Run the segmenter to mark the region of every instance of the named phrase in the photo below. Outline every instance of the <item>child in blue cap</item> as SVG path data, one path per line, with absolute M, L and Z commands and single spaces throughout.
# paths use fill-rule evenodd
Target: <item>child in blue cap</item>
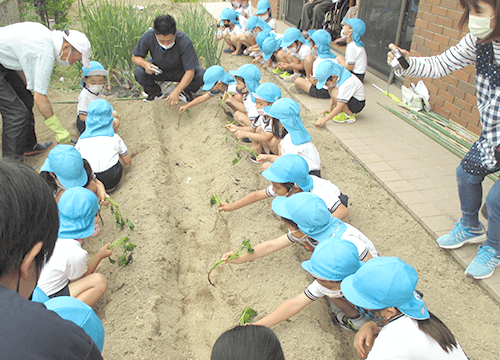
M 265 107 L 264 110 L 273 120 L 273 133 L 280 139 L 279 154 L 277 155 L 262 154 L 257 157 L 257 161 L 262 164 L 261 169 L 264 170 L 270 166 L 269 162 L 273 162 L 280 156 L 289 153 L 300 155 L 307 161 L 309 168 L 309 174 L 321 177 L 321 166 L 319 153 L 311 140 L 311 137 L 303 125 L 300 115 L 300 106 L 295 100 L 288 98 L 282 98 L 274 103 L 272 106 Z
M 363 82 L 367 68 L 367 55 L 363 43 L 360 39 L 364 34 L 366 30 L 366 26 L 363 20 L 357 18 L 349 19 L 344 18 L 345 24 L 341 32 L 341 36 L 347 43 L 345 51 L 345 57 L 341 56 L 338 57 L 339 63 L 359 78 L 361 82 Z
M 342 66 L 330 60 L 327 60 L 320 63 L 317 68 L 316 75 L 317 81 L 316 88 L 321 90 L 324 86 L 328 86 L 330 97 L 330 105 L 328 109 L 322 112 L 325 116 L 318 119 L 315 123 L 315 127 L 322 126 L 327 122 L 331 120 L 337 123 L 352 123 L 356 121 L 355 114 L 359 113 L 364 108 L 366 99 L 364 87 L 358 77 L 354 76 L 346 69 Z
M 221 66 L 217 65 L 213 65 L 206 70 L 203 76 L 204 86 L 203 84 L 202 90 L 207 92 L 205 94 L 197 97 L 193 100 L 185 105 L 181 106 L 178 113 L 182 113 L 188 109 L 204 102 L 214 97 L 218 96 L 223 97 L 224 93 L 229 92 L 236 92 L 236 88 L 235 86 L 236 82 L 232 76 L 225 72 Z
M 277 27 L 276 21 L 272 15 L 272 11 L 270 2 L 267 0 L 260 0 L 257 4 L 257 9 L 255 14 L 262 20 L 264 21 L 271 27 L 273 31 L 276 31 Z
M 80 153 L 90 164 L 96 176 L 104 185 L 106 191 L 111 192 L 115 189 L 122 177 L 123 169 L 120 159 L 126 165 L 130 165 L 132 161 L 128 151 L 127 147 L 119 135 L 114 132 L 112 124 L 113 120 L 112 114 L 113 109 L 109 102 L 103 99 L 99 99 L 93 101 L 88 108 L 88 113 L 86 129 L 81 135 L 75 146 Z
M 233 124 L 226 125 L 226 130 L 233 132 L 238 139 L 248 138 L 252 140 L 252 144 L 251 148 L 258 154 L 264 153 L 278 153 L 278 147 L 279 141 L 274 135 L 272 131 L 271 120 L 265 113 L 263 110 L 264 107 L 271 105 L 277 100 L 281 98 L 281 90 L 276 84 L 270 82 L 259 85 L 257 89 L 250 95 L 254 98 L 258 115 L 252 122 L 251 126 L 237 126 Z M 254 156 L 252 152 L 251 157 L 252 161 L 256 162 L 255 154 Z
M 349 212 L 347 208 L 348 204 L 348 196 L 341 193 L 338 187 L 328 180 L 309 174 L 309 168 L 306 161 L 300 156 L 295 154 L 285 154 L 280 157 L 266 170 L 261 174 L 272 183 L 268 188 L 252 192 L 239 200 L 231 204 L 225 202 L 221 203 L 220 211 L 232 211 L 270 197 L 287 196 L 287 197 L 300 192 L 310 192 L 316 195 L 324 201 L 333 217 L 343 220 L 348 216 Z
M 245 30 L 242 26 L 239 21 L 239 14 L 234 10 L 230 8 L 225 8 L 222 12 L 220 16 L 219 16 L 222 20 L 225 28 L 222 33 L 218 38 L 218 40 L 224 40 L 229 47 L 223 50 L 224 53 L 231 53 L 231 55 L 241 55 L 241 44 L 238 39 L 238 35 L 244 33 Z
M 243 52 L 244 55 L 257 56 L 260 51 L 258 46 L 256 40 L 257 35 L 262 32 L 267 32 L 269 33 L 274 32 L 270 25 L 263 20 L 256 16 L 253 16 L 248 19 L 247 26 L 246 25 L 247 31 L 243 34 L 239 34 L 239 39 L 242 44 L 248 47 Z
M 87 115 L 87 108 L 92 101 L 101 98 L 100 95 L 105 83 L 106 77 L 108 75 L 108 71 L 97 61 L 90 61 L 90 67 L 88 68 L 84 66 L 82 68 L 83 74 L 81 82 L 82 85 L 82 89 L 78 98 L 77 115 L 76 125 L 80 134 L 84 132 L 85 128 L 85 122 Z M 118 113 L 114 110 L 113 115 L 113 127 L 115 131 L 118 129 L 119 125 Z
M 282 39 L 282 48 L 288 50 L 283 54 L 278 56 L 280 62 L 277 67 L 273 70 L 274 74 L 278 75 L 285 81 L 293 83 L 298 77 L 309 75 L 308 71 L 305 66 L 306 63 L 312 64 L 314 60 L 314 56 L 313 56 L 309 41 L 305 39 L 298 28 L 288 28 L 285 32 Z M 311 64 L 311 68 L 309 71 L 313 70 Z
M 278 37 L 274 34 L 266 32 L 261 32 L 257 37 L 257 43 L 261 52 L 252 62 L 254 64 L 261 62 L 263 68 L 267 68 L 273 66 L 273 64 L 277 64 L 278 60 L 279 53 L 282 53 L 281 48 L 282 37 Z
M 51 298 L 59 296 L 72 296 L 92 307 L 107 290 L 107 282 L 104 276 L 94 272 L 100 261 L 110 256 L 113 251 L 108 249 L 110 242 L 101 248 L 91 261 L 87 264 L 88 253 L 82 247 L 79 240 L 90 237 L 94 230 L 94 220 L 99 208 L 97 198 L 93 192 L 81 187 L 75 187 L 65 190 L 58 203 L 59 217 L 59 227 L 58 238 L 56 242 L 53 255 L 43 268 L 37 283 L 41 290 Z
M 418 275 L 414 268 L 395 257 L 379 257 L 371 260 L 362 267 L 355 273 L 342 280 L 340 288 L 345 298 L 359 309 L 370 321 L 363 325 L 356 337 L 354 343 L 360 357 L 367 360 L 388 359 L 431 359 L 454 360 L 467 360 L 468 358 L 449 329 L 435 316 L 429 312 L 419 293 L 415 290 L 418 280 Z
M 238 94 L 234 95 L 227 93 L 224 101 L 235 110 L 234 118 L 240 125 L 247 126 L 251 126 L 252 122 L 258 117 L 258 114 L 255 102 L 252 100 L 251 93 L 255 92 L 255 91 L 260 84 L 261 74 L 259 69 L 254 64 L 244 64 L 235 71 L 230 69 L 229 74 L 235 77 L 236 83 L 236 90 Z
M 352 243 L 346 240 L 334 238 L 322 242 L 315 248 L 310 260 L 302 262 L 302 268 L 311 274 L 315 279 L 301 294 L 283 303 L 267 316 L 253 323 L 255 325 L 262 325 L 267 327 L 271 327 L 295 315 L 314 301 L 325 296 L 338 307 L 354 313 L 355 319 L 348 319 L 346 323 L 339 323 L 345 328 L 356 331 L 368 320 L 359 314 L 353 305 L 346 301 L 340 290 L 341 281 L 345 278 L 357 272 L 362 267 L 363 262 L 359 260 L 356 246 Z

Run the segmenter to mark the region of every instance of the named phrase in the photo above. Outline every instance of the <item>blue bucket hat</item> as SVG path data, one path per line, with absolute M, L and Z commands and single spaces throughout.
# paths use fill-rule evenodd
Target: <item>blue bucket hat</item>
M 219 17 L 222 20 L 228 20 L 235 25 L 242 27 L 238 21 L 237 18 L 239 15 L 236 11 L 230 8 L 225 8 L 227 9 L 224 9 Z
M 75 187 L 83 187 L 89 180 L 83 164 L 83 160 L 81 155 L 75 147 L 71 145 L 58 144 L 49 153 L 48 157 L 41 168 L 39 172 L 53 172 L 57 177 L 57 179 L 62 186 L 67 189 Z
M 263 14 L 272 8 L 271 7 L 269 0 L 260 0 L 257 4 L 256 16 L 257 15 Z
M 255 91 L 255 90 L 260 84 L 261 75 L 260 71 L 256 65 L 252 64 L 245 64 L 241 66 L 235 71 L 233 70 L 229 70 L 229 74 L 243 78 L 246 86 L 250 94 Z
M 368 261 L 359 271 L 343 280 L 341 284 L 341 290 L 345 298 L 350 302 L 355 305 L 365 309 L 378 310 L 390 307 L 395 307 L 409 317 L 419 320 L 424 320 L 430 318 L 429 313 L 424 303 L 419 295 L 414 291 L 418 281 L 418 275 L 414 268 L 404 262 L 396 257 L 376 257 Z
M 308 32 L 309 37 L 313 40 L 315 44 L 318 48 L 318 56 L 322 59 L 331 58 L 333 59 L 337 57 L 331 52 L 329 44 L 332 42 L 332 38 L 329 32 L 323 29 L 317 30 L 312 30 L 311 28 Z
M 259 47 L 259 49 L 262 49 L 264 41 L 269 37 L 271 37 L 276 38 L 274 34 L 273 35 L 268 31 L 261 31 L 256 37 L 256 43 Z
M 332 61 L 327 60 L 322 62 L 317 66 L 316 73 L 316 78 L 318 81 L 316 85 L 316 89 L 322 89 L 325 85 L 327 81 L 331 76 L 335 75 L 338 77 L 337 82 L 338 86 L 342 85 L 351 75 L 351 72 L 343 67 L 343 66 Z
M 284 218 L 294 221 L 302 232 L 306 235 L 318 241 L 323 241 L 329 239 L 341 227 L 346 225 L 340 220 L 333 218 L 324 201 L 315 194 L 308 192 L 301 192 L 288 197 L 276 197 L 272 202 L 272 210 L 278 215 Z
M 59 230 L 58 237 L 65 239 L 82 239 L 91 236 L 94 231 L 94 220 L 99 208 L 97 196 L 91 190 L 81 187 L 74 187 L 63 192 L 58 203 L 59 217 Z
M 305 39 L 298 28 L 293 27 L 289 27 L 284 33 L 282 38 L 282 42 L 281 46 L 283 47 L 287 47 L 291 45 L 296 41 L 299 41 L 303 43 L 303 44 L 310 45 L 310 42 Z
M 83 77 L 92 76 L 108 76 L 108 71 L 104 68 L 102 64 L 96 61 L 90 61 L 90 66 L 88 69 L 86 66 L 82 66 Z M 81 80 L 81 84 L 82 88 L 84 86 L 83 79 Z
M 86 126 L 85 130 L 80 137 L 81 139 L 93 137 L 102 136 L 113 137 L 115 134 L 113 127 L 113 118 L 112 114 L 113 112 L 113 108 L 109 102 L 103 99 L 96 99 L 91 102 L 87 108 L 87 113 L 88 115 L 85 121 Z
M 297 154 L 284 154 L 276 159 L 269 168 L 262 172 L 262 175 L 269 181 L 277 183 L 285 183 L 289 182 L 297 184 L 304 192 L 310 191 L 313 187 L 313 179 L 309 174 L 309 167 L 306 160 Z
M 280 88 L 274 83 L 270 82 L 266 82 L 258 86 L 255 91 L 250 95 L 252 95 L 252 99 L 255 103 L 255 99 L 263 100 L 269 103 L 273 103 L 281 98 L 282 94 Z
M 208 91 L 219 81 L 227 85 L 235 84 L 236 82 L 232 76 L 225 72 L 221 66 L 217 65 L 213 65 L 206 70 L 203 77 L 204 84 L 202 88 L 203 91 Z
M 283 98 L 278 100 L 270 106 L 267 106 L 263 109 L 265 113 L 274 118 L 278 119 L 290 135 L 292 143 L 295 145 L 300 145 L 311 141 L 311 137 L 303 125 L 300 115 L 300 106 L 295 100 L 288 98 Z
M 267 22 L 254 15 L 249 18 L 247 22 L 247 29 L 250 33 L 255 27 L 259 27 L 262 31 L 266 31 L 271 32 L 272 28 Z
M 316 246 L 310 259 L 306 261 L 302 262 L 301 266 L 314 277 L 322 280 L 337 281 L 341 281 L 347 277 L 357 272 L 364 263 L 359 260 L 359 254 L 356 246 L 350 241 L 342 239 L 331 239 L 333 240 L 323 241 Z
M 105 333 L 104 328 L 101 321 L 92 308 L 76 298 L 69 296 L 60 296 L 51 299 L 44 303 L 47 309 L 55 312 L 63 319 L 71 321 L 83 329 L 92 339 L 100 351 L 102 351 L 104 343 Z
M 356 18 L 348 19 L 344 18 L 343 21 L 353 29 L 353 33 L 352 37 L 354 42 L 357 46 L 364 47 L 364 46 L 363 42 L 359 39 L 365 34 L 366 28 L 366 26 L 363 20 Z

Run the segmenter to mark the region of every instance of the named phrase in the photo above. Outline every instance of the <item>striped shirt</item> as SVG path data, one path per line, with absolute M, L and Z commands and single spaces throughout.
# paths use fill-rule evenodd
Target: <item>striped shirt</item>
M 410 57 L 408 62 L 410 67 L 400 73 L 405 76 L 437 78 L 450 74 L 454 71 L 476 62 L 476 86 L 477 106 L 479 111 L 482 130 L 481 136 L 475 144 L 479 152 L 480 165 L 491 171 L 498 169 L 494 149 L 500 142 L 500 93 L 497 89 L 500 85 L 500 44 L 494 42 L 486 44 L 477 44 L 477 37 L 469 32 L 459 43 L 440 55 L 429 57 Z

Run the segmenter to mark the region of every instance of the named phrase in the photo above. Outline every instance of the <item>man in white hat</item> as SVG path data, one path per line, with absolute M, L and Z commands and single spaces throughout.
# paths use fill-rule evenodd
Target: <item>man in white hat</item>
M 47 150 L 51 146 L 52 140 L 40 145 L 37 141 L 35 131 L 33 109 L 35 103 L 45 119 L 44 123 L 55 133 L 56 140 L 61 143 L 66 143 L 71 140 L 69 132 L 63 128 L 53 110 L 47 94 L 54 65 L 68 66 L 80 60 L 84 66 L 89 67 L 90 43 L 84 34 L 76 30 L 64 31 L 55 30 L 51 31 L 40 23 L 24 22 L 14 24 L 0 28 L 0 112 L 3 124 L 2 139 L 2 155 L 15 157 L 22 162 L 22 155 L 33 155 Z

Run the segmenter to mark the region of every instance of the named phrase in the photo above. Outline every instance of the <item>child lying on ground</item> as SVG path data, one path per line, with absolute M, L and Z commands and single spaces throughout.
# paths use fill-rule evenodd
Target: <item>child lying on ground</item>
M 113 251 L 108 249 L 109 243 L 102 247 L 87 266 L 87 252 L 81 246 L 78 240 L 90 237 L 94 230 L 94 220 L 99 208 L 97 197 L 90 190 L 80 187 L 75 187 L 65 191 L 62 195 L 58 204 L 59 216 L 59 227 L 58 238 L 52 256 L 43 269 L 37 284 L 45 294 L 51 298 L 59 296 L 72 296 L 82 301 L 91 307 L 100 299 L 107 289 L 107 282 L 104 276 L 94 272 L 101 260 L 110 256 Z
M 223 24 L 225 28 L 222 33 L 218 38 L 220 40 L 224 40 L 229 47 L 223 50 L 226 53 L 231 53 L 231 55 L 240 55 L 241 44 L 238 40 L 238 35 L 243 33 L 245 31 L 239 21 L 239 14 L 231 8 L 227 8 L 222 11 L 220 17 L 223 21 Z
M 256 106 L 250 95 L 260 85 L 259 81 L 261 78 L 261 74 L 258 68 L 252 64 L 246 64 L 239 67 L 237 71 L 231 70 L 228 72 L 236 79 L 236 90 L 238 94 L 234 96 L 226 92 L 225 102 L 234 109 L 235 109 L 234 118 L 240 125 L 247 126 L 251 126 L 252 122 L 257 118 L 258 114 Z
M 252 140 L 251 148 L 258 154 L 260 154 L 264 151 L 266 153 L 278 153 L 279 140 L 274 135 L 272 131 L 272 126 L 270 117 L 263 112 L 264 107 L 272 105 L 277 100 L 281 98 L 281 91 L 276 84 L 268 82 L 260 85 L 257 88 L 251 95 L 254 98 L 258 114 L 258 117 L 254 119 L 251 126 L 237 126 L 233 124 L 226 125 L 226 130 L 233 132 L 238 139 L 248 138 Z M 252 161 L 256 162 L 256 158 L 254 154 L 250 154 Z
M 363 42 L 359 39 L 364 35 L 366 28 L 365 24 L 362 19 L 355 18 L 353 19 L 344 19 L 346 24 L 343 27 L 341 34 L 342 38 L 346 40 L 347 44 L 345 51 L 345 58 L 339 55 L 338 59 L 339 63 L 359 78 L 361 82 L 363 82 L 367 66 L 367 54 Z
M 268 168 L 271 162 L 275 161 L 279 156 L 290 153 L 299 155 L 307 161 L 309 168 L 309 174 L 321 177 L 321 166 L 319 153 L 314 145 L 311 141 L 311 137 L 303 125 L 300 115 L 300 106 L 295 100 L 288 98 L 282 98 L 269 107 L 265 107 L 264 110 L 272 119 L 273 133 L 281 140 L 279 148 L 280 150 L 278 155 L 262 154 L 257 157 L 257 161 L 262 164 L 260 169 L 264 170 Z
M 79 132 L 81 135 L 85 130 L 85 120 L 87 116 L 87 107 L 93 100 L 100 99 L 100 94 L 103 88 L 108 72 L 98 61 L 90 61 L 90 68 L 82 66 L 83 76 L 81 81 L 82 85 L 82 89 L 78 98 L 77 115 L 76 125 Z M 119 126 L 118 112 L 114 111 L 113 110 L 113 128 L 116 132 Z
M 221 66 L 217 65 L 213 65 L 205 71 L 203 78 L 204 83 L 202 90 L 207 92 L 205 94 L 197 97 L 193 100 L 185 105 L 181 106 L 179 109 L 179 113 L 182 113 L 188 109 L 195 106 L 200 104 L 218 95 L 222 98 L 225 92 L 236 92 L 235 86 L 236 82 L 232 76 L 225 72 Z M 228 87 L 231 85 L 231 88 Z
M 281 52 L 278 56 L 279 63 L 273 72 L 274 74 L 279 75 L 282 80 L 289 82 L 294 82 L 299 77 L 309 75 L 305 66 L 306 63 L 312 64 L 314 60 L 309 42 L 302 36 L 301 31 L 297 28 L 288 28 L 283 35 L 281 46 L 287 49 L 286 53 Z
M 330 98 L 330 107 L 322 113 L 326 116 L 319 119 L 314 123 L 316 127 L 324 125 L 327 121 L 331 120 L 337 123 L 352 123 L 356 121 L 355 114 L 359 113 L 364 108 L 366 99 L 364 87 L 361 81 L 342 66 L 330 60 L 325 60 L 318 65 L 316 75 L 317 80 L 316 89 L 322 89 L 325 85 L 329 88 Z
M 347 208 L 348 204 L 348 196 L 341 193 L 338 187 L 329 181 L 309 174 L 309 168 L 306 161 L 301 156 L 294 154 L 286 154 L 281 156 L 266 170 L 261 174 L 272 183 L 268 188 L 250 193 L 239 200 L 231 204 L 225 202 L 221 203 L 219 211 L 233 211 L 261 200 L 271 197 L 283 196 L 287 197 L 300 192 L 309 192 L 315 194 L 324 201 L 333 217 L 343 220 L 348 216 L 349 212 Z
M 86 129 L 81 135 L 75 146 L 80 153 L 90 164 L 95 173 L 96 177 L 104 184 L 106 191 L 113 192 L 122 177 L 123 169 L 119 159 L 121 159 L 125 165 L 130 165 L 132 161 L 126 146 L 120 136 L 114 132 L 112 125 L 113 119 L 112 115 L 113 109 L 109 102 L 103 99 L 99 99 L 93 101 L 88 108 L 88 113 Z

